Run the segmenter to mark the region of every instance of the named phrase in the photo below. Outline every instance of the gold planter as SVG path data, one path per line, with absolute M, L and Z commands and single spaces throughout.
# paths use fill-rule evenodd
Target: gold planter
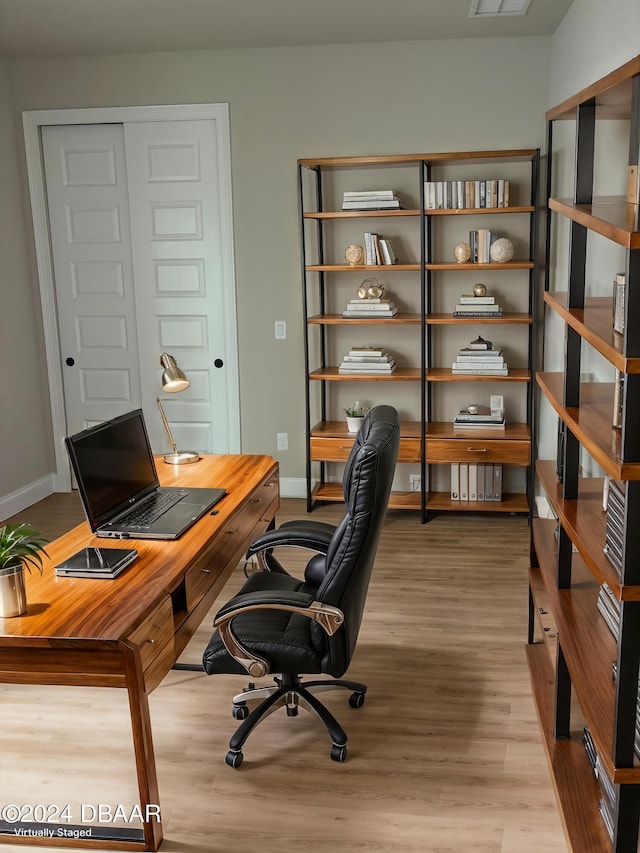
M 18 566 L 11 566 L 0 570 L 0 617 L 4 618 L 18 616 L 24 614 L 27 608 L 25 584 L 24 569 L 22 565 Z

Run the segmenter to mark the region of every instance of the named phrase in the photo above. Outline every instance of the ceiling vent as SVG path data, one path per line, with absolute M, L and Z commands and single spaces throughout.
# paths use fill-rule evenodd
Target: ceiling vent
M 525 15 L 530 4 L 530 0 L 472 0 L 469 17 L 491 17 L 504 16 Z

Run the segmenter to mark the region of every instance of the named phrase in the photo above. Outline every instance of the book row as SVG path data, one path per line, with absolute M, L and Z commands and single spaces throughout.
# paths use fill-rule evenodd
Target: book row
M 402 202 L 396 193 L 392 190 L 370 190 L 372 191 L 350 192 L 343 192 L 343 198 L 342 209 L 346 211 L 351 210 L 387 210 L 400 209 L 402 206 Z
M 424 193 L 425 209 L 461 209 L 502 208 L 509 207 L 510 201 L 510 181 L 503 179 L 483 180 L 427 181 L 424 185 Z
M 462 463 L 453 462 L 451 466 L 451 501 L 502 501 L 502 465 L 497 463 Z
M 364 232 L 364 241 L 365 265 L 371 266 L 382 265 L 394 265 L 398 263 L 398 257 L 392 242 L 388 239 L 379 237 L 377 233 Z

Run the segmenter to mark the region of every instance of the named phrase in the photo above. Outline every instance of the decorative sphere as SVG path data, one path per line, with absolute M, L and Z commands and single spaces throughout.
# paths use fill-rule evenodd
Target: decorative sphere
M 459 263 L 465 263 L 469 261 L 471 257 L 471 248 L 469 244 L 464 242 L 456 244 L 453 254 L 455 259 Z
M 490 248 L 490 257 L 492 261 L 499 263 L 506 263 L 514 256 L 514 248 L 512 242 L 507 238 L 502 237 L 495 241 Z
M 473 295 L 477 297 L 481 297 L 486 295 L 487 291 L 486 286 L 482 283 L 476 283 L 473 288 Z
M 364 264 L 365 255 L 363 247 L 359 245 L 352 244 L 348 246 L 345 252 L 345 257 L 349 265 L 355 266 Z

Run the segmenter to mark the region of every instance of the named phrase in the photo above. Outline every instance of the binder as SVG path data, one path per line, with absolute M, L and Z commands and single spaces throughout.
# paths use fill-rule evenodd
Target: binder
M 451 500 L 460 500 L 459 487 L 459 463 L 455 463 L 451 463 L 451 475 L 450 494 Z
M 468 463 L 459 463 L 459 482 L 460 500 L 468 501 Z
M 502 501 L 502 464 L 494 464 L 493 491 L 493 501 Z
M 485 501 L 493 501 L 493 463 L 485 463 L 485 484 L 484 488 L 485 496 Z
M 478 501 L 478 463 L 469 463 L 468 470 L 469 501 Z
M 485 463 L 477 463 L 477 501 L 485 501 Z

